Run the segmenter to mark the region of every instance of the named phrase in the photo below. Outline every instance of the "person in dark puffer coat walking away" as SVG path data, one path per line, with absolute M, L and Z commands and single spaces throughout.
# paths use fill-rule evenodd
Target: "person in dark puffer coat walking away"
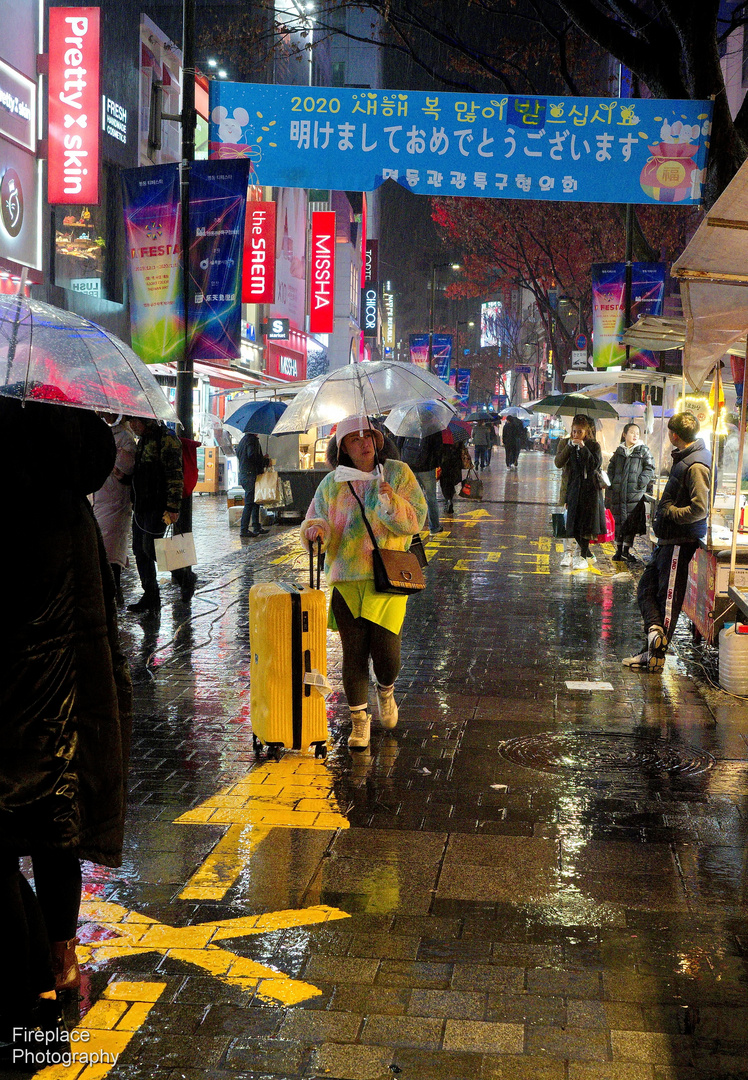
M 26 403 L 0 397 L 0 422 L 8 450 L 3 502 L 10 527 L 0 531 L 0 557 L 6 569 L 0 623 L 0 903 L 6 975 L 0 983 L 0 1070 L 14 1047 L 13 1027 L 60 1029 L 58 993 L 75 990 L 80 983 L 75 937 L 81 893 L 81 858 L 112 868 L 121 865 L 131 713 L 131 688 L 127 664 L 119 645 L 114 584 L 102 538 L 86 496 L 103 486 L 115 463 L 115 442 L 110 428 L 92 412 L 48 403 Z M 35 891 L 19 869 L 19 857 L 32 857 Z M 48 475 L 54 474 L 45 487 L 43 515 L 39 517 L 39 477 Z
M 706 536 L 712 457 L 702 440 L 697 438 L 700 426 L 697 418 L 689 411 L 674 415 L 668 422 L 668 437 L 673 448 L 672 455 L 673 463 L 668 481 L 658 504 L 652 527 L 658 541 L 653 558 L 644 570 L 638 586 L 637 598 L 643 618 L 647 644 L 643 651 L 622 661 L 623 665 L 632 669 L 656 674 L 662 672 L 668 645 L 673 635 L 685 596 L 690 562 L 699 546 L 699 540 Z
M 610 459 L 607 470 L 610 486 L 606 492 L 606 502 L 615 519 L 617 548 L 613 557 L 614 561 L 624 561 L 631 565 L 636 564 L 637 560 L 631 550 L 635 536 L 645 532 L 643 498 L 655 475 L 655 463 L 651 451 L 641 440 L 640 427 L 635 423 L 627 423 L 623 429 L 620 445 L 616 449 Z

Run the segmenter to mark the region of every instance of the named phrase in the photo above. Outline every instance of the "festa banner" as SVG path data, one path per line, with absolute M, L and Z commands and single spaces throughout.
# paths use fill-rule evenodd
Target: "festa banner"
M 336 211 L 316 211 L 312 213 L 311 238 L 310 297 L 309 328 L 311 333 L 333 333 L 334 329 L 335 261 L 336 229 Z
M 460 400 L 464 405 L 468 404 L 471 376 L 471 369 L 467 368 L 458 368 L 456 372 L 455 386 L 455 390 Z
M 449 380 L 450 369 L 452 356 L 453 338 L 451 334 L 437 333 L 433 334 L 433 341 L 432 348 L 434 373 L 441 379 L 445 381 Z
M 274 202 L 255 201 L 247 202 L 245 219 L 244 252 L 242 271 L 242 303 L 275 303 L 276 206 Z
M 181 235 L 180 186 L 178 164 L 171 163 L 143 168 L 123 170 L 122 176 L 125 228 L 128 257 L 128 271 L 132 348 L 145 363 L 167 362 L 178 359 L 183 353 L 184 313 L 180 251 Z
M 254 183 L 284 187 L 371 191 L 389 179 L 416 193 L 571 202 L 696 204 L 700 202 L 711 128 L 712 102 L 695 100 L 636 99 L 374 90 L 233 83 L 213 79 L 210 84 L 210 158 L 244 158 L 251 162 Z
M 241 356 L 241 317 L 242 259 L 249 165 L 247 161 L 220 162 L 199 160 L 190 165 L 190 185 L 189 318 L 190 337 L 189 352 L 193 359 L 229 360 Z
M 592 265 L 593 335 L 593 363 L 595 368 L 605 368 L 622 364 L 626 362 L 626 350 L 620 339 L 624 331 L 625 311 L 625 263 L 600 263 Z M 666 269 L 663 263 L 632 263 L 631 318 L 632 324 L 643 315 L 660 315 L 662 311 Z M 631 349 L 629 359 L 637 366 L 657 367 L 657 363 L 653 354 L 648 351 Z
M 423 368 L 428 368 L 429 352 L 429 334 L 411 334 L 409 337 L 409 346 L 411 362 Z

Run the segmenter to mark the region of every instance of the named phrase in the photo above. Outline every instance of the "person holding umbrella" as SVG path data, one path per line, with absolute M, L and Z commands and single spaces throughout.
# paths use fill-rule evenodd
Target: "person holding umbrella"
M 0 421 L 10 456 L 3 491 L 5 513 L 13 525 L 0 531 L 0 555 L 6 571 L 3 589 L 4 618 L 0 622 L 0 915 L 4 936 L 5 976 L 0 984 L 0 1055 L 13 1054 L 13 1027 L 60 1029 L 58 994 L 76 989 L 80 982 L 75 937 L 81 894 L 81 858 L 114 868 L 121 864 L 131 712 L 131 687 L 127 663 L 119 646 L 114 584 L 102 538 L 86 496 L 104 485 L 115 463 L 115 442 L 110 428 L 91 411 L 44 402 L 23 403 L 0 396 Z M 43 527 L 29 527 L 38 514 L 38 482 L 53 466 L 54 476 L 45 493 Z M 19 857 L 32 856 L 34 890 L 19 868 Z
M 259 515 L 260 506 L 254 500 L 255 487 L 257 476 L 263 473 L 267 467 L 270 459 L 263 451 L 258 436 L 248 430 L 243 436 L 237 447 L 236 453 L 238 464 L 238 480 L 244 491 L 244 506 L 240 526 L 240 537 L 256 537 L 268 531 L 260 526 Z
M 333 472 L 327 474 L 318 487 L 301 528 L 301 540 L 308 549 L 320 539 L 326 556 L 325 570 L 332 589 L 329 627 L 340 632 L 343 655 L 342 676 L 352 727 L 348 742 L 350 750 L 364 750 L 370 742 L 370 717 L 368 713 L 368 663 L 371 658 L 376 678 L 380 723 L 387 731 L 396 727 L 398 714 L 393 688 L 400 668 L 401 634 L 408 597 L 375 592 L 373 576 L 372 543 L 363 518 L 364 511 L 379 547 L 406 550 L 412 536 L 423 528 L 428 508 L 417 479 L 406 463 L 388 457 L 384 437 L 366 416 L 352 415 L 339 422 L 335 434 L 328 445 L 327 458 Z

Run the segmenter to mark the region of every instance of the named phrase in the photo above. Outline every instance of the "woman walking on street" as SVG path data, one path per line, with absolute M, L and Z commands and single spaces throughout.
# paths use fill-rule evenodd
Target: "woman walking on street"
M 623 429 L 620 445 L 615 450 L 608 465 L 609 488 L 606 494 L 606 501 L 613 514 L 616 526 L 616 550 L 613 559 L 634 565 L 637 561 L 631 550 L 636 535 L 645 532 L 643 497 L 654 478 L 656 469 L 652 453 L 640 438 L 640 427 L 635 423 L 628 423 Z
M 555 460 L 556 467 L 564 469 L 566 517 L 566 535 L 574 537 L 580 552 L 571 559 L 572 570 L 588 569 L 590 563 L 595 561 L 590 551 L 589 543 L 605 531 L 605 511 L 603 497 L 598 478 L 602 463 L 602 451 L 594 436 L 594 431 L 588 417 L 580 414 L 573 418 L 570 438 L 560 440 Z
M 339 630 L 343 652 L 342 679 L 353 728 L 347 744 L 351 750 L 364 750 L 370 742 L 370 717 L 368 713 L 368 662 L 371 657 L 376 678 L 380 723 L 384 729 L 394 729 L 399 715 L 394 696 L 394 684 L 400 669 L 401 632 L 406 610 L 407 596 L 376 593 L 373 578 L 372 543 L 362 514 L 362 505 L 379 547 L 406 551 L 413 535 L 421 530 L 427 517 L 427 505 L 420 486 L 409 466 L 388 456 L 382 433 L 372 427 L 367 417 L 351 416 L 340 422 L 327 450 L 328 462 L 335 471 L 327 474 L 320 484 L 301 527 L 302 542 L 309 548 L 320 538 L 325 556 L 325 570 L 332 589 L 328 627 Z
M 488 424 L 484 421 L 477 421 L 474 426 L 472 438 L 475 449 L 476 469 L 481 470 L 487 468 L 489 461 L 490 433 Z

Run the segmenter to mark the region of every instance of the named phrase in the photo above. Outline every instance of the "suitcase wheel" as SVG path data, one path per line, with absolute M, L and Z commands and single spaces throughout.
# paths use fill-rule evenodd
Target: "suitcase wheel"
M 253 741 L 253 750 L 257 758 L 260 758 L 262 755 L 262 744 L 258 737 L 253 733 L 252 737 Z
M 269 758 L 272 758 L 275 762 L 279 762 L 281 758 L 281 752 L 283 748 L 283 744 L 279 743 L 268 744 L 267 753 Z
M 327 754 L 327 746 L 326 742 L 317 742 L 313 744 L 314 746 L 315 754 L 315 758 L 320 758 L 325 759 Z

